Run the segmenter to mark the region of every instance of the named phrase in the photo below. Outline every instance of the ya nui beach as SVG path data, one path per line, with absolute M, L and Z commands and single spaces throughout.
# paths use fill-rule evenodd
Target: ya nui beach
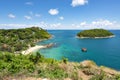
M 38 51 L 40 49 L 53 47 L 52 46 L 55 44 L 51 43 L 50 44 L 44 45 L 37 45 L 33 47 L 31 47 L 24 51 L 22 51 L 22 54 L 26 55 L 31 53 L 34 52 Z

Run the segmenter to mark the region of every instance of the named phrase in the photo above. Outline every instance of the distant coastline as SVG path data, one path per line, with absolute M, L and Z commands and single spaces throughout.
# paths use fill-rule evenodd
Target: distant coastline
M 112 38 L 116 36 L 114 35 L 110 36 L 102 37 L 80 37 L 76 36 L 76 38 L 85 39 L 90 39 L 88 38 L 95 39 L 99 39 L 108 38 Z

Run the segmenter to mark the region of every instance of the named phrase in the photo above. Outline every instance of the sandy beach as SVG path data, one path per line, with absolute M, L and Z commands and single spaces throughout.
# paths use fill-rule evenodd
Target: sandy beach
M 39 49 L 48 48 L 52 47 L 54 44 L 55 43 L 49 43 L 51 44 L 43 45 L 37 45 L 33 47 L 31 47 L 26 50 L 21 52 L 22 54 L 26 55 L 31 53 L 34 52 L 38 51 Z
M 39 46 L 37 45 L 33 47 L 31 47 L 28 49 L 24 51 L 22 51 L 22 54 L 27 55 L 28 54 L 36 51 L 43 48 L 46 48 L 46 46 L 40 45 Z

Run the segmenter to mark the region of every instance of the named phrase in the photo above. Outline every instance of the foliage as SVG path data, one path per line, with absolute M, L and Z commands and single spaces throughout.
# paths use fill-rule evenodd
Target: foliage
M 116 74 L 118 75 L 115 75 L 115 79 L 118 80 L 120 80 L 120 74 Z
M 66 65 L 67 63 L 68 59 L 64 57 L 63 56 L 62 60 Z
M 2 56 L 2 58 L 0 58 L 0 72 L 9 71 L 7 72 L 12 74 L 20 72 L 22 70 L 28 70 L 29 72 L 33 72 L 35 68 L 34 63 L 33 65 L 33 61 L 32 63 L 28 58 L 27 60 L 27 56 L 21 55 L 16 55 L 11 53 L 5 52 L 0 52 L 0 56 Z
M 92 37 L 90 38 L 99 37 L 106 37 L 114 35 L 114 34 L 109 31 L 102 29 L 92 29 L 90 30 L 86 30 L 82 31 L 77 34 L 78 37 Z
M 43 39 L 47 39 L 51 37 L 51 35 L 46 31 L 38 27 L 30 27 L 32 28 L 18 29 L 10 29 L 8 30 L 0 29 L 0 51 L 16 52 L 19 51 L 24 50 L 31 46 L 34 46 L 36 42 Z
M 104 71 L 101 71 L 100 74 L 96 74 L 91 78 L 89 79 L 92 80 L 119 80 L 120 79 L 118 75 L 112 76 L 107 75 Z
M 107 75 L 111 75 L 101 70 L 101 68 L 94 67 L 89 67 L 83 66 L 79 63 L 68 62 L 66 58 L 63 58 L 63 59 L 59 61 L 54 59 L 46 58 L 39 53 L 38 52 L 34 54 L 26 55 L 19 54 L 15 54 L 7 52 L 0 52 L 0 80 L 4 79 L 6 77 L 11 76 L 15 77 L 16 76 L 22 76 L 22 75 L 31 77 L 32 76 L 36 77 L 47 78 L 51 80 L 64 80 L 66 78 L 70 78 L 72 80 L 84 80 L 83 76 L 81 76 L 81 73 L 85 75 L 86 76 L 92 76 L 90 77 L 91 79 L 89 80 L 118 80 L 120 79 L 120 75 L 114 74 L 113 74 L 110 76 Z M 93 66 L 96 66 L 95 63 L 92 62 Z
M 52 59 L 43 58 L 45 57 L 43 56 L 39 53 L 38 52 L 34 54 L 28 55 L 16 54 L 18 55 L 7 52 L 0 52 L 0 74 L 4 76 L 1 77 L 3 77 L 7 75 L 17 74 L 22 73 L 20 74 L 29 73 L 27 74 L 32 73 L 30 74 L 37 72 L 36 76 L 37 74 L 39 77 L 43 77 L 43 78 L 45 77 L 53 79 L 58 78 L 64 78 L 68 75 L 67 74 L 64 70 L 59 67 L 57 63 L 59 63 L 59 61 Z
M 67 77 L 67 73 L 63 70 L 58 67 L 59 66 L 54 67 L 54 65 L 51 69 L 50 67 L 52 66 L 47 65 L 49 66 L 44 69 L 42 68 L 38 70 L 38 73 L 39 77 L 44 77 L 42 78 L 46 77 L 52 79 L 57 79 L 55 78 L 59 79 L 66 78 Z

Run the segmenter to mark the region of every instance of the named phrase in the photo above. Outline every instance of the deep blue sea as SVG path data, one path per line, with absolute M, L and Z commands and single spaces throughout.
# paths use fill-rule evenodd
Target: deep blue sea
M 120 70 L 120 30 L 111 30 L 111 32 L 112 32 L 117 36 L 113 38 L 101 39 L 79 39 L 75 37 L 76 35 L 80 30 L 48 30 L 49 33 L 53 35 L 53 38 L 48 40 L 43 41 L 38 43 L 40 45 L 42 44 L 55 43 L 55 46 L 51 48 L 45 49 L 41 49 L 40 52 L 42 54 L 46 57 L 49 58 L 53 58 L 59 60 L 63 58 L 64 57 L 68 58 L 69 61 L 80 62 L 86 60 L 92 60 L 97 63 L 96 64 L 100 66 L 101 65 L 102 65 L 118 70 Z M 82 52 L 81 49 L 82 48 L 84 47 L 87 48 L 87 52 Z

